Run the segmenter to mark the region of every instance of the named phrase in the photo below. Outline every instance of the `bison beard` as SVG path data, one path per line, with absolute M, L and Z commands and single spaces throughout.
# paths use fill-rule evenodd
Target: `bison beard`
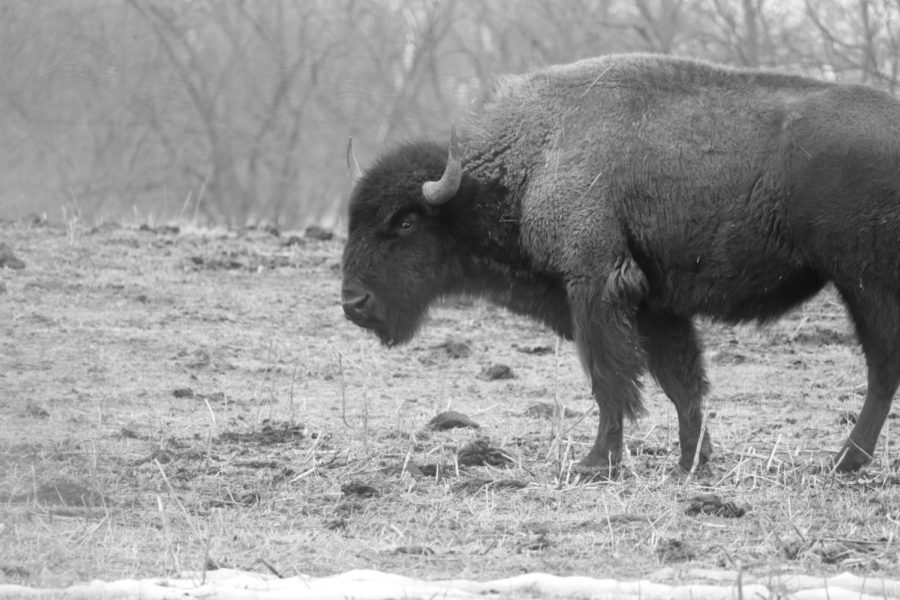
M 693 315 L 705 315 L 728 322 L 773 320 L 817 293 L 829 281 L 838 290 L 856 327 L 868 368 L 868 394 L 850 438 L 834 459 L 837 470 L 857 470 L 871 459 L 900 377 L 900 101 L 869 88 L 818 82 L 810 79 L 654 56 L 611 56 L 501 80 L 466 125 L 464 157 L 452 132 L 449 149 L 430 143 L 407 144 L 384 155 L 356 180 L 349 207 L 349 233 L 343 261 L 343 311 L 352 322 L 374 331 L 387 346 L 410 340 L 430 305 L 439 296 L 460 293 L 483 295 L 514 311 L 536 318 L 576 344 L 600 412 L 597 438 L 578 468 L 587 472 L 612 474 L 621 457 L 624 421 L 642 414 L 639 375 L 648 370 L 673 402 L 678 413 L 681 468 L 708 461 L 712 444 L 702 430 L 702 401 L 708 387 Z

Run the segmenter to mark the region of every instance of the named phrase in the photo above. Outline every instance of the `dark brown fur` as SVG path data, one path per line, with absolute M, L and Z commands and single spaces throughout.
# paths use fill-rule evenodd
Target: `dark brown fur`
M 710 458 L 710 440 L 700 439 L 703 396 L 707 388 L 699 339 L 690 318 L 702 314 L 729 322 L 773 320 L 833 282 L 850 310 L 869 367 L 869 389 L 860 417 L 835 465 L 842 470 L 855 470 L 870 460 L 900 378 L 900 102 L 872 89 L 655 56 L 611 56 L 501 80 L 464 129 L 463 181 L 449 203 L 433 207 L 422 200 L 422 182 L 439 179 L 448 159 L 443 146 L 424 142 L 398 148 L 378 160 L 355 186 L 350 204 L 349 237 L 344 256 L 344 309 L 350 319 L 375 331 L 387 345 L 410 340 L 432 301 L 445 294 L 476 293 L 543 322 L 576 343 L 600 411 L 598 436 L 580 468 L 589 471 L 610 471 L 620 459 L 623 421 L 643 412 L 638 376 L 648 369 L 677 407 L 682 468 Z

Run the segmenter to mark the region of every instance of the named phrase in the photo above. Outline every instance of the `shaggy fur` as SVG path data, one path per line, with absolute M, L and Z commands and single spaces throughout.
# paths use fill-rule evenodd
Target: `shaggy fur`
M 375 331 L 387 345 L 410 340 L 432 301 L 445 294 L 476 293 L 543 322 L 576 344 L 600 411 L 597 440 L 580 467 L 588 472 L 613 470 L 621 455 L 623 420 L 642 414 L 639 375 L 648 369 L 677 407 L 682 468 L 690 468 L 696 453 L 704 463 L 712 453 L 708 438 L 700 439 L 703 396 L 707 388 L 700 345 L 691 318 L 700 314 L 730 322 L 773 320 L 833 282 L 848 307 L 869 367 L 869 388 L 862 412 L 835 465 L 842 470 L 855 470 L 870 460 L 900 376 L 900 102 L 873 89 L 656 56 L 609 56 L 504 79 L 473 114 L 464 130 L 464 177 L 455 198 L 439 208 L 424 205 L 421 184 L 442 176 L 447 150 L 438 144 L 410 144 L 386 154 L 363 175 L 351 197 L 349 237 L 344 256 L 344 307 L 348 318 Z

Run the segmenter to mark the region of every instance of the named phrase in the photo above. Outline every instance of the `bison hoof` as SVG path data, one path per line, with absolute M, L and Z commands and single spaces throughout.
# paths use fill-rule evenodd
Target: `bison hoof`
M 872 460 L 872 455 L 866 452 L 856 445 L 848 441 L 833 459 L 834 470 L 843 473 L 848 473 L 858 471 Z
M 697 470 L 706 464 L 712 456 L 712 446 L 708 435 L 706 435 L 701 445 L 699 453 L 696 453 L 696 446 L 690 447 L 683 451 L 679 462 L 679 466 L 684 472 L 689 473 L 694 467 L 695 453 L 697 461 Z

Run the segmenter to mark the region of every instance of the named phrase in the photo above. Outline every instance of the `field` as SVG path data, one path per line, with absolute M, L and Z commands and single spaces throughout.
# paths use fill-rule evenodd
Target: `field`
M 325 575 L 362 567 L 426 578 L 486 579 L 538 571 L 599 577 L 677 577 L 691 569 L 739 569 L 756 574 L 853 572 L 877 577 L 900 573 L 900 454 L 895 407 L 872 465 L 857 476 L 834 476 L 827 462 L 849 431 L 866 389 L 864 364 L 841 305 L 831 291 L 767 329 L 702 324 L 712 389 L 707 422 L 716 449 L 710 467 L 690 476 L 679 473 L 675 410 L 650 379 L 644 384 L 649 415 L 626 429 L 628 453 L 622 475 L 612 482 L 581 482 L 570 470 L 592 443 L 597 417 L 573 347 L 538 325 L 476 300 L 450 300 L 435 308 L 422 334 L 406 347 L 388 350 L 343 318 L 339 304 L 341 242 L 263 230 L 224 231 L 108 225 L 91 228 L 10 221 L 0 225 L 0 237 L 27 266 L 0 273 L 0 581 L 56 587 L 97 578 L 147 577 L 188 569 L 231 567 L 286 575 Z M 431 418 L 455 410 L 479 426 L 431 429 Z

